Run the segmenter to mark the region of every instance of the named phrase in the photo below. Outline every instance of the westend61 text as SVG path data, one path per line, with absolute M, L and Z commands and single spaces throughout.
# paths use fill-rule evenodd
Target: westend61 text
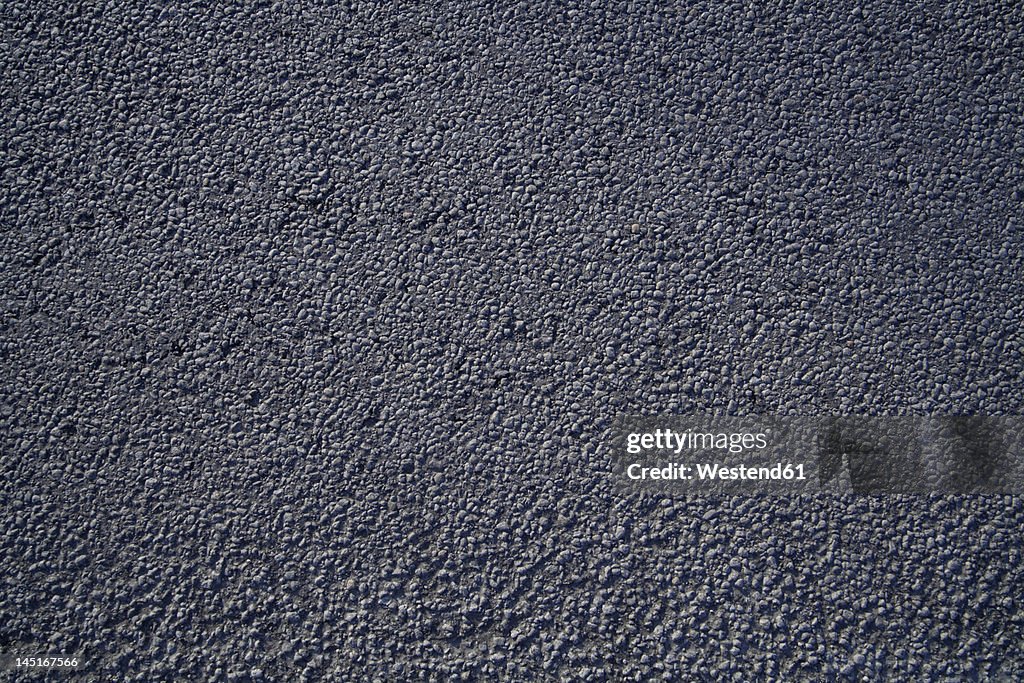
M 690 464 L 670 463 L 657 467 L 647 467 L 637 463 L 630 464 L 626 472 L 629 478 L 635 480 L 800 480 L 806 479 L 803 463 L 794 464 L 781 462 L 770 466 L 760 466 L 754 467 L 745 465 L 725 466 L 713 463 L 696 463 Z

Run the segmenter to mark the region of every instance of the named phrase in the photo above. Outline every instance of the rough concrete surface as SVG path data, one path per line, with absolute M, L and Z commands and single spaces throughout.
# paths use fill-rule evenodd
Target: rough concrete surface
M 1024 403 L 1024 86 L 1024 11 L 1018 2 L 720 3 L 715 2 L 189 3 L 50 3 L 13 0 L 0 5 L 0 166 L 0 651 L 25 655 L 79 653 L 78 671 L 0 673 L 0 680 L 384 680 L 1024 680 L 1022 505 L 1020 496 L 827 496 L 691 499 L 617 490 L 601 435 L 622 414 L 1018 414 Z

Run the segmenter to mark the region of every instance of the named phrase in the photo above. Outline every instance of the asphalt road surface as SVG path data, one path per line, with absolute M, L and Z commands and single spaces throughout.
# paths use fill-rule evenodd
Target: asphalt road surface
M 0 651 L 19 656 L 78 655 L 75 671 L 0 671 L 0 680 L 277 681 L 1024 680 L 1024 506 L 1019 496 L 817 496 L 682 498 L 616 488 L 602 434 L 622 414 L 838 415 L 1021 414 L 1024 403 L 1024 10 L 1018 2 L 723 3 L 693 2 L 215 3 L 86 4 L 10 1 L 0 5 Z

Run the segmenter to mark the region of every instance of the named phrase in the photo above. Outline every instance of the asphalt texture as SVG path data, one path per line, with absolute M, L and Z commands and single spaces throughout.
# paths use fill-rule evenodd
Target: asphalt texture
M 1024 86 L 1024 10 L 1018 2 L 718 3 L 407 3 L 87 4 L 10 1 L 0 6 L 0 165 L 0 651 L 27 655 L 80 653 L 77 672 L 0 672 L 0 680 L 509 680 L 1024 680 L 1023 506 L 1020 496 L 819 496 L 692 499 L 618 490 L 603 436 L 614 418 L 630 414 L 1021 414 L 1024 401 Z

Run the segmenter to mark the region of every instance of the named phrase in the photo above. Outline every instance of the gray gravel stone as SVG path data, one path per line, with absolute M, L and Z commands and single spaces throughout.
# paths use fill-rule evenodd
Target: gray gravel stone
M 112 2 L 100 7 L 11 0 L 0 11 L 4 104 L 0 231 L 0 651 L 83 656 L 80 680 L 1019 680 L 1023 677 L 1021 498 L 1014 496 L 676 500 L 614 491 L 601 435 L 620 414 L 719 412 L 742 414 L 1021 413 L 1024 394 L 1021 323 L 1024 318 L 1022 11 L 1018 3 L 745 6 L 741 3 L 453 3 L 419 6 L 364 2 L 196 7 Z

